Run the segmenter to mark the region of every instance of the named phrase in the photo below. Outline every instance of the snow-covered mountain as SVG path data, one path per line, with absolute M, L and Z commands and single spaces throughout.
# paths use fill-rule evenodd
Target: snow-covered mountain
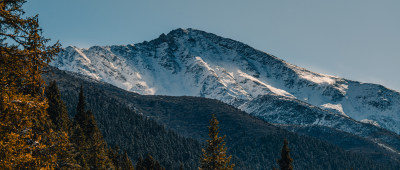
M 126 90 L 146 95 L 199 96 L 220 100 L 261 118 L 272 123 L 308 126 L 312 125 L 325 126 L 365 137 L 371 136 L 369 130 L 385 128 L 400 135 L 400 93 L 375 84 L 362 83 L 324 74 L 315 73 L 288 63 L 272 55 L 255 49 L 243 43 L 194 29 L 176 29 L 167 34 L 162 34 L 158 39 L 133 45 L 119 46 L 95 46 L 88 49 L 73 47 L 68 47 L 50 64 L 60 69 L 79 73 L 109 83 Z M 288 102 L 314 111 L 298 111 L 298 107 L 287 107 Z M 315 109 L 318 109 L 318 114 L 314 114 Z M 372 137 L 373 140 L 383 140 L 376 138 Z

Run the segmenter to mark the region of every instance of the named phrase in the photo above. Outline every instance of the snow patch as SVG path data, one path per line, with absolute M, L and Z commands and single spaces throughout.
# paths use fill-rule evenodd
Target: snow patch
M 252 85 L 253 86 L 247 86 L 249 91 L 258 91 L 258 93 L 254 94 L 253 93 L 253 97 L 256 97 L 260 95 L 264 95 L 259 91 L 260 87 L 259 86 L 261 86 L 265 87 L 271 91 L 272 93 L 280 96 L 284 96 L 292 98 L 296 98 L 293 95 L 284 90 L 276 88 L 261 81 L 246 73 L 241 70 L 237 70 L 237 79 L 242 80 L 241 82 L 245 82 L 243 81 L 248 80 L 260 85 L 258 86 Z
M 377 121 L 366 119 L 362 119 L 364 120 L 360 120 L 360 122 L 371 124 L 378 127 L 381 127 Z
M 343 108 L 341 104 L 335 104 L 327 103 L 320 106 L 323 108 L 329 110 L 331 109 L 340 114 L 346 117 L 350 117 L 344 113 Z
M 335 83 L 335 81 L 332 77 L 323 75 L 316 74 L 308 72 L 303 72 L 305 71 L 301 72 L 300 72 L 299 76 L 304 79 L 311 81 L 318 84 L 328 84 L 330 85 Z

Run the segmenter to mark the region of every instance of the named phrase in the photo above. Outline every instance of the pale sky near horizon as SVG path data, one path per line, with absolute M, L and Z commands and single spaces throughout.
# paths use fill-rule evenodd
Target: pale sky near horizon
M 255 48 L 272 54 L 288 62 L 313 71 L 368 83 L 378 83 L 395 90 L 400 91 L 400 30 L 400 0 L 337 0 L 333 1 L 321 0 L 228 0 L 28 0 L 24 7 L 28 15 L 39 14 L 39 21 L 46 37 L 60 41 L 64 47 L 69 46 L 74 46 L 87 48 L 94 45 L 122 45 L 138 43 L 151 40 L 176 28 L 194 28 L 243 42 Z

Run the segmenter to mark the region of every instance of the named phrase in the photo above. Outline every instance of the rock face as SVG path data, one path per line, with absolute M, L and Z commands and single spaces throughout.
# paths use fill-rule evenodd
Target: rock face
M 400 93 L 386 88 L 380 85 L 357 82 L 333 76 L 315 73 L 288 63 L 272 55 L 255 49 L 243 43 L 202 31 L 191 29 L 176 29 L 167 34 L 162 34 L 158 39 L 133 45 L 119 46 L 95 46 L 88 49 L 73 47 L 68 47 L 50 64 L 60 69 L 79 73 L 114 85 L 123 89 L 145 95 L 198 96 L 215 99 L 225 102 L 271 123 L 307 126 L 324 126 L 368 138 L 397 152 L 400 148 L 394 146 L 400 141 L 393 141 L 390 136 L 400 134 Z M 389 135 L 384 137 L 370 133 L 389 130 L 384 132 Z

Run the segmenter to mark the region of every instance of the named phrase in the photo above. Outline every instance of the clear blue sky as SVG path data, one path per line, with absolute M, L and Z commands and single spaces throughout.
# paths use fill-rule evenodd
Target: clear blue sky
M 177 28 L 195 28 L 240 41 L 258 49 L 272 54 L 291 63 L 317 72 L 334 75 L 354 80 L 382 84 L 400 92 L 400 0 L 271 0 L 30 0 L 24 5 L 28 15 L 39 14 L 40 23 L 44 31 L 44 35 L 54 40 L 58 40 L 65 46 L 89 47 L 95 45 L 109 45 L 132 44 L 156 38 L 161 34 Z

